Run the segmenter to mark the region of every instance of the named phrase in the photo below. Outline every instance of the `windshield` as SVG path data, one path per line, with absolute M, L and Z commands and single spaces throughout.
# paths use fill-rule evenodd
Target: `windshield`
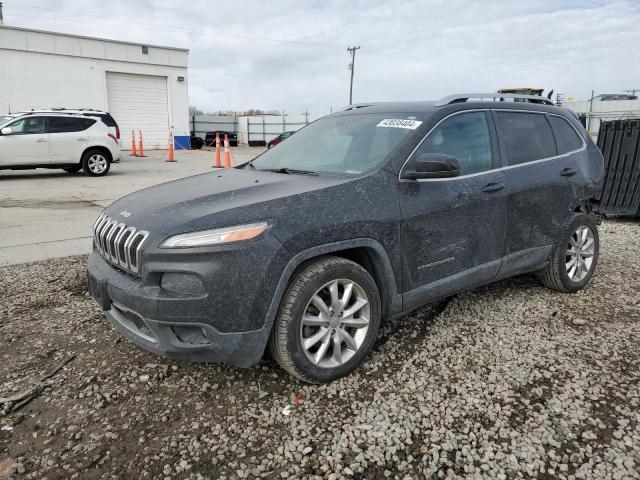
M 2 125 L 13 119 L 15 117 L 9 116 L 0 116 L 0 125 Z
M 259 156 L 251 163 L 257 170 L 280 170 L 284 169 L 353 174 L 358 174 L 372 169 L 381 163 L 402 143 L 413 135 L 422 122 L 410 114 L 363 114 L 330 116 L 322 118 L 300 130 L 283 142 Z

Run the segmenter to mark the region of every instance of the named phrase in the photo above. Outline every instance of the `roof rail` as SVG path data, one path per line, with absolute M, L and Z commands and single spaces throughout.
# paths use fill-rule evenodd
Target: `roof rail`
M 56 116 L 61 115 L 66 115 L 87 116 L 91 114 L 85 113 L 86 114 L 79 113 L 51 110 L 53 111 L 37 111 L 17 112 L 13 115 L 19 116 L 38 115 L 52 115 Z
M 466 94 L 458 94 L 446 96 L 436 102 L 436 106 L 442 106 L 454 103 L 462 103 L 472 99 L 491 99 L 494 101 L 503 101 L 507 99 L 521 100 L 528 103 L 532 103 L 548 105 L 555 105 L 551 100 L 544 97 L 535 95 L 513 94 L 491 93 L 468 93 Z

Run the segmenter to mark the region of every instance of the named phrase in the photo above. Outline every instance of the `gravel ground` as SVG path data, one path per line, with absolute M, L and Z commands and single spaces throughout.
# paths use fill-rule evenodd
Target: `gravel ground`
M 7 397 L 29 388 L 33 379 L 41 379 L 70 357 L 76 356 L 44 382 L 45 386 L 33 400 L 13 412 L 9 402 L 0 413 L 0 477 L 14 474 L 19 478 L 345 478 L 442 478 L 446 477 L 519 478 L 640 478 L 640 226 L 637 221 L 609 221 L 601 227 L 602 254 L 596 275 L 587 290 L 571 296 L 550 291 L 525 276 L 464 293 L 385 325 L 374 353 L 357 373 L 328 385 L 308 386 L 293 380 L 267 358 L 255 369 L 241 370 L 219 365 L 176 364 L 143 351 L 118 336 L 85 293 L 85 256 L 0 268 L 0 396 Z

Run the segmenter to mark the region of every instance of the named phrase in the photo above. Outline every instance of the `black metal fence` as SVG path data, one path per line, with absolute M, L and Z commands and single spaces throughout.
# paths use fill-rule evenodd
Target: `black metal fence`
M 605 121 L 600 124 L 597 144 L 603 154 L 605 163 L 605 177 L 603 189 L 595 198 L 600 201 L 599 211 L 605 215 L 616 216 L 640 216 L 640 119 L 627 119 L 625 120 Z

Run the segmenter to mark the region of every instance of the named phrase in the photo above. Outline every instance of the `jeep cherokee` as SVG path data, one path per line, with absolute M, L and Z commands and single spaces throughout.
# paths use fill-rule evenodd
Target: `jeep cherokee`
M 138 345 L 168 357 L 193 361 L 222 361 L 247 368 L 260 360 L 267 345 L 279 365 L 303 381 L 326 382 L 354 371 L 370 351 L 383 319 L 401 315 L 444 296 L 523 273 L 535 272 L 546 286 L 566 293 L 583 289 L 596 268 L 599 245 L 593 199 L 604 174 L 603 157 L 574 114 L 540 97 L 502 94 L 469 94 L 447 97 L 437 102 L 379 103 L 354 105 L 309 124 L 275 149 L 268 150 L 243 166 L 169 182 L 130 194 L 109 206 L 94 223 L 94 250 L 88 262 L 89 291 L 118 330 Z

